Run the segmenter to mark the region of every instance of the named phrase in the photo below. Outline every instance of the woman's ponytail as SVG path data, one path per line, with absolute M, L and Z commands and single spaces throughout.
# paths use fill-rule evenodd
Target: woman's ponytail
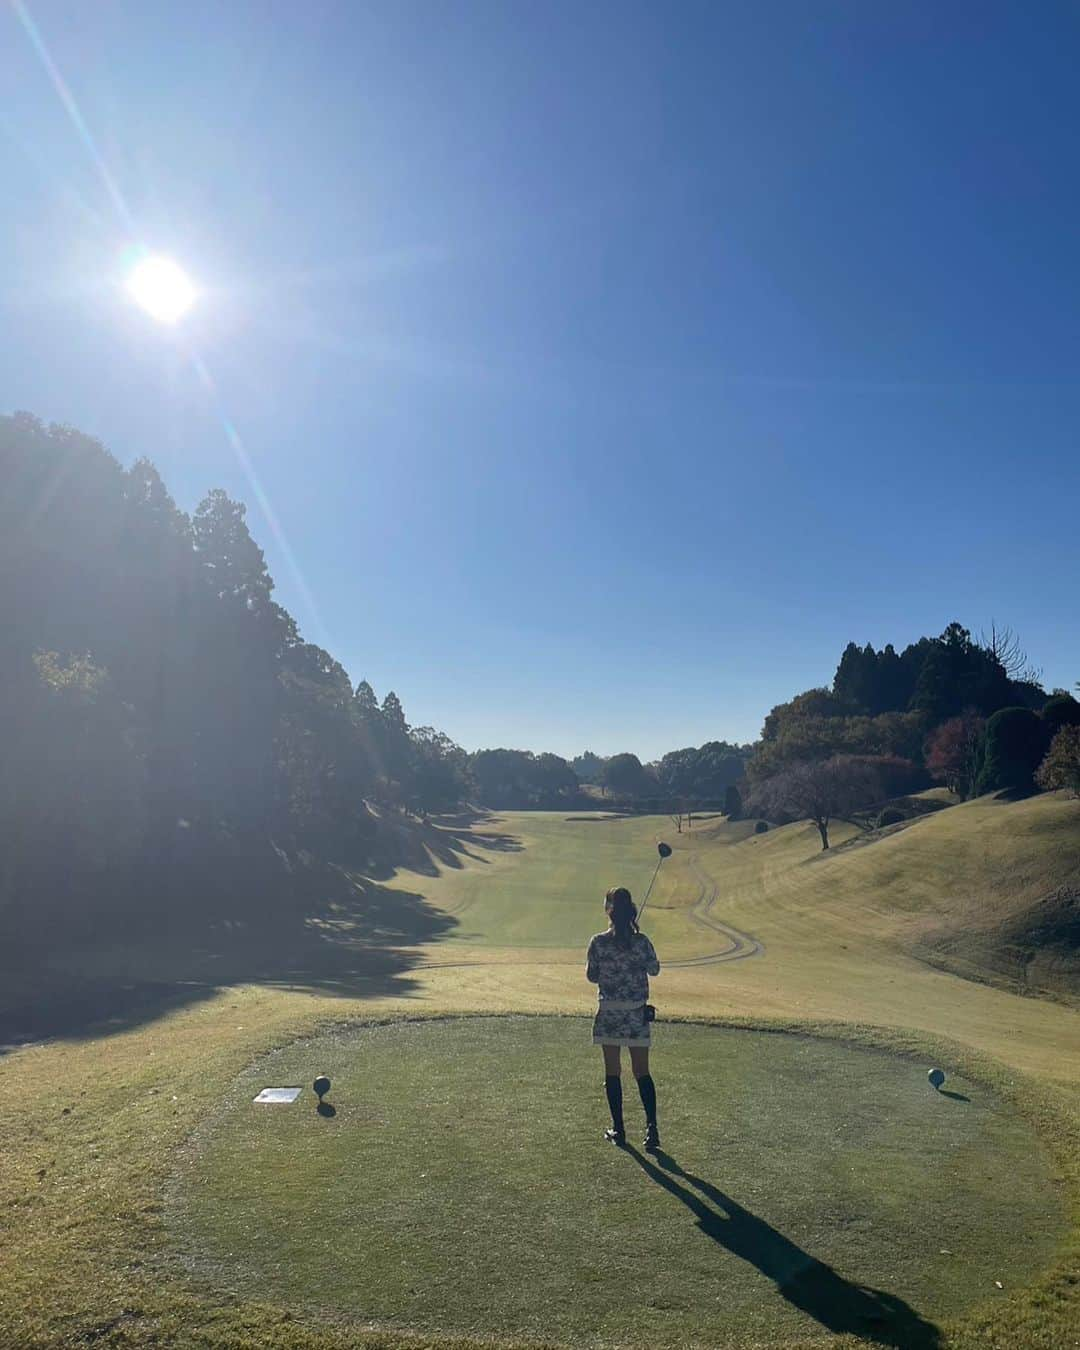
M 606 894 L 605 904 L 609 917 L 616 944 L 622 947 L 629 947 L 633 936 L 639 932 L 637 921 L 637 908 L 633 901 L 630 893 L 625 887 L 612 887 Z

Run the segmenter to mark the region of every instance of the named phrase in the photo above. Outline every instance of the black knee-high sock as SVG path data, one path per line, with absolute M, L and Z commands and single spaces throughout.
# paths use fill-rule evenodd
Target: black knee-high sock
M 605 1076 L 605 1090 L 612 1119 L 613 1128 L 621 1133 L 624 1129 L 623 1114 L 623 1098 L 621 1076 Z
M 656 1122 L 657 1103 L 655 1085 L 651 1075 L 645 1075 L 637 1079 L 638 1087 L 648 1124 L 655 1126 Z

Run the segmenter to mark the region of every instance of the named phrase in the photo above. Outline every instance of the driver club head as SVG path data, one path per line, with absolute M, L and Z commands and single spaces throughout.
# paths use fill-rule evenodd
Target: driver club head
M 659 842 L 657 846 L 659 857 L 662 859 L 669 857 L 672 853 L 672 848 L 666 842 Z

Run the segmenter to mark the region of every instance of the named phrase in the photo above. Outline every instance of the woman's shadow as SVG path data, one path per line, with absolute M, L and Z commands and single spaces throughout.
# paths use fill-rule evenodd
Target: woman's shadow
M 626 1150 L 652 1179 L 680 1201 L 697 1217 L 699 1227 L 716 1243 L 757 1268 L 775 1283 L 781 1296 L 835 1334 L 852 1334 L 877 1344 L 912 1350 L 935 1350 L 940 1344 L 940 1331 L 897 1296 L 849 1282 L 711 1184 L 684 1171 L 668 1153 L 656 1153 L 657 1164 L 629 1145 Z

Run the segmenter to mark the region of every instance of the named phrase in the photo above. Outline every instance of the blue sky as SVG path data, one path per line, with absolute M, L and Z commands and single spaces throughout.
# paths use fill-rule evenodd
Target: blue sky
M 149 453 L 187 510 L 213 485 L 243 497 L 286 606 L 358 678 L 400 693 L 410 721 L 438 725 L 465 745 L 655 754 L 708 739 L 752 740 L 771 705 L 830 678 L 846 641 L 904 644 L 957 618 L 977 630 L 993 619 L 1016 627 L 1048 686 L 1080 680 L 1076 563 L 1080 342 L 1078 10 L 1068 4 L 596 3 L 135 3 L 30 0 L 0 13 L 0 160 L 6 245 L 0 253 L 0 403 L 91 431 L 125 461 Z M 158 327 L 123 295 L 123 257 L 133 241 L 178 258 L 203 288 L 199 304 L 179 330 Z M 28 23 L 70 95 L 66 107 Z

